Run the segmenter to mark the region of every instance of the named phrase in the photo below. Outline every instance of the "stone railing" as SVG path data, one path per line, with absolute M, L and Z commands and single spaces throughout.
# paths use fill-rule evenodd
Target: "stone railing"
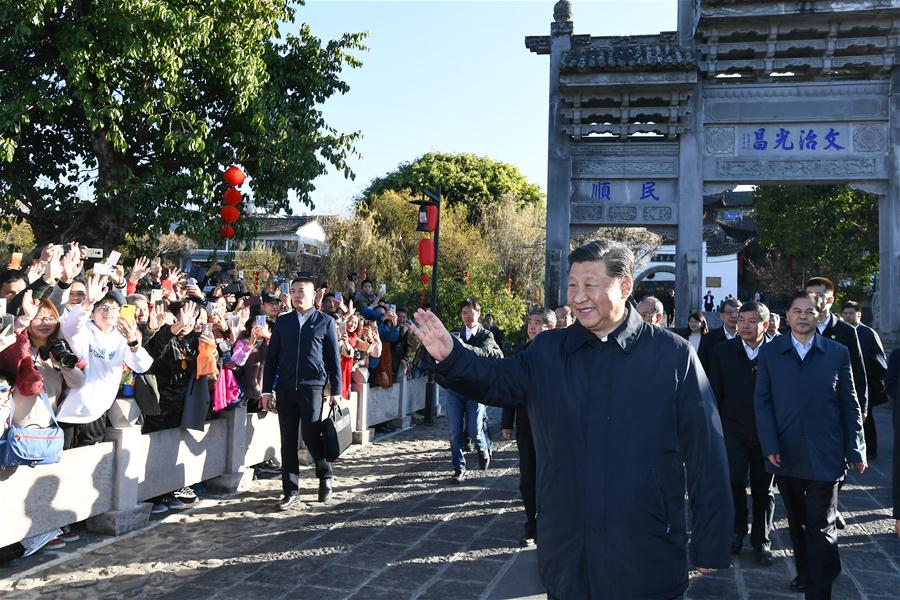
M 203 481 L 209 491 L 231 493 L 245 488 L 253 478 L 250 466 L 280 454 L 280 437 L 277 416 L 265 413 L 248 414 L 243 406 L 221 413 L 218 418 L 206 423 L 203 431 L 170 429 L 143 435 L 135 424 L 138 414 L 131 400 L 118 400 L 108 415 L 113 426 L 108 429 L 103 443 L 65 451 L 57 464 L 0 470 L 0 496 L 3 502 L 3 517 L 0 529 L 0 547 L 61 526 L 85 520 L 90 530 L 116 535 L 144 526 L 149 519 L 151 505 L 148 499 Z M 391 420 L 399 426 L 409 425 L 409 413 L 424 407 L 425 379 L 400 381 L 388 390 L 355 384 L 350 400 L 341 403 L 350 408 L 356 444 L 372 441 L 371 427 Z

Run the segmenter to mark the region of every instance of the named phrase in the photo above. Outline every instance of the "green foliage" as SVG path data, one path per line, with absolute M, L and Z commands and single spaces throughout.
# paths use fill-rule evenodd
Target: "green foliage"
M 229 164 L 241 164 L 252 178 L 251 184 L 258 202 L 272 202 L 276 210 L 289 210 L 288 191 L 294 189 L 300 202 L 310 204 L 311 181 L 330 165 L 352 177 L 347 162 L 359 133 L 341 134 L 325 123 L 320 107 L 331 95 L 349 90 L 340 78 L 341 68 L 361 65 L 352 53 L 363 49 L 363 34 L 348 34 L 324 44 L 303 23 L 296 35 L 280 33 L 280 26 L 294 21 L 295 9 L 285 1 L 208 0 L 204 2 L 173 2 L 169 0 L 122 0 L 106 2 L 26 0 L 0 3 L 0 186 L 0 211 L 29 221 L 39 242 L 74 238 L 111 249 L 137 226 L 151 234 L 165 233 L 172 222 L 201 242 L 219 241 L 217 213 L 224 188 L 220 175 Z M 242 218 L 237 227 L 239 237 L 247 235 L 253 222 Z M 78 194 L 94 197 L 85 202 Z
M 0 217 L 0 235 L 6 241 L 0 247 L 0 268 L 6 267 L 13 252 L 21 252 L 26 255 L 34 246 L 34 237 L 31 229 L 25 221 L 17 221 L 7 217 Z
M 373 180 L 361 195 L 359 203 L 364 211 L 373 199 L 387 191 L 405 191 L 416 194 L 424 187 L 436 191 L 440 183 L 443 197 L 450 206 L 465 206 L 471 223 L 479 223 L 486 208 L 508 195 L 514 196 L 520 204 L 543 203 L 544 195 L 538 187 L 527 180 L 515 166 L 472 154 L 452 154 L 431 152 L 409 163 L 402 163 L 398 168 L 384 176 Z
M 799 289 L 808 277 L 819 275 L 832 279 L 843 294 L 859 299 L 873 293 L 873 281 L 879 268 L 878 223 L 878 198 L 842 186 L 760 186 L 754 193 L 753 215 L 759 223 L 759 243 L 769 252 L 772 283 L 785 280 L 780 287 Z M 786 261 L 790 256 L 793 268 L 788 272 Z M 762 269 L 763 276 L 768 270 Z
M 335 219 L 326 225 L 327 242 L 330 249 L 322 264 L 324 274 L 334 283 L 345 282 L 348 272 L 367 273 L 374 281 L 387 283 L 389 302 L 415 310 L 419 306 L 425 289 L 425 303 L 430 303 L 431 286 L 422 286 L 419 280 L 422 271 L 418 263 L 417 245 L 423 234 L 415 231 L 417 220 L 417 207 L 408 202 L 414 197 L 408 192 L 387 191 L 374 197 L 366 210 L 346 219 Z M 507 288 L 506 277 L 479 228 L 468 223 L 464 206 L 445 208 L 442 212 L 439 246 L 438 315 L 449 325 L 459 324 L 458 306 L 464 297 L 474 295 L 479 298 L 484 312 L 494 313 L 497 324 L 508 332 L 520 327 L 524 319 L 525 301 Z

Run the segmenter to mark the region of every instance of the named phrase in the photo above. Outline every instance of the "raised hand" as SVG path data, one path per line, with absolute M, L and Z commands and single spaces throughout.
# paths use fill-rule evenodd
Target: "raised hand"
M 150 272 L 150 259 L 146 257 L 139 257 L 135 262 L 128 277 L 128 281 L 132 283 L 136 283 L 145 277 Z
M 438 361 L 446 360 L 453 348 L 453 338 L 439 318 L 430 311 L 420 309 L 416 311 L 414 323 L 410 323 L 410 328 L 431 356 Z
M 43 274 L 44 279 L 49 283 L 53 284 L 61 278 L 63 274 L 63 265 L 61 261 L 62 257 L 62 248 L 59 246 L 49 246 L 50 250 L 47 253 L 47 259 Z
M 171 267 L 168 279 L 174 282 L 180 282 L 188 278 L 187 274 L 182 271 L 176 267 Z
M 166 310 L 163 304 L 155 305 L 155 304 L 150 307 L 148 317 L 148 326 L 151 330 L 155 331 L 161 328 L 165 321 Z
M 140 330 L 135 322 L 130 321 L 120 318 L 117 323 L 116 327 L 118 332 L 126 339 L 129 344 L 133 344 L 134 342 L 138 342 L 138 346 L 140 346 L 141 336 Z
M 39 262 L 29 266 L 26 272 L 26 275 L 29 285 L 33 283 L 43 275 L 44 270 L 44 266 Z
M 83 260 L 80 248 L 77 243 L 72 242 L 68 253 L 63 257 L 61 262 L 62 266 L 62 273 L 59 279 L 65 283 L 69 283 L 79 275 L 83 266 Z
M 26 290 L 23 295 L 20 310 L 20 316 L 29 323 L 34 319 L 38 311 L 39 306 L 39 302 L 34 298 L 31 290 Z
M 83 302 L 83 307 L 87 310 L 89 310 L 106 295 L 106 285 L 108 281 L 108 277 L 98 274 L 93 274 L 86 280 L 86 291 L 85 298 Z

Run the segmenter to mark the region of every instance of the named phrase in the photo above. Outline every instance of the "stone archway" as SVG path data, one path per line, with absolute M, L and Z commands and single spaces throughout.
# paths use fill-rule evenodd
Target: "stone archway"
M 670 265 L 659 265 L 657 266 L 651 267 L 641 272 L 636 276 L 633 284 L 635 288 L 642 282 L 651 275 L 654 275 L 658 273 L 669 273 L 675 276 L 677 276 L 675 267 Z

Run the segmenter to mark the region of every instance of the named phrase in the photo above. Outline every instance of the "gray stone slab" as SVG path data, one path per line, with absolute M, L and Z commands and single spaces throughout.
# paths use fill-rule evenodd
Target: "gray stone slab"
M 518 552 L 513 559 L 508 569 L 496 582 L 488 593 L 487 600 L 536 599 L 544 600 L 546 596 L 546 589 L 541 582 L 538 570 L 536 549 Z
M 485 586 L 491 582 L 501 571 L 506 563 L 506 560 L 494 560 L 486 558 L 481 558 L 473 557 L 473 559 L 463 560 L 455 560 L 449 564 L 441 574 L 441 579 L 476 582 L 481 583 Z M 508 557 L 502 557 L 508 560 Z
M 451 598 L 478 598 L 484 588 L 484 584 L 476 582 L 469 582 L 439 579 L 430 584 L 418 597 L 418 600 L 447 600 Z
M 285 589 L 256 582 L 241 582 L 226 588 L 221 591 L 219 598 L 231 600 L 274 600 L 284 597 L 287 593 Z M 184 594 L 183 599 L 192 598 Z
M 190 582 L 191 585 L 212 589 L 222 589 L 243 581 L 262 568 L 263 564 L 253 563 L 243 563 L 239 564 L 232 564 L 210 569 L 193 578 Z
M 394 589 L 415 590 L 439 572 L 443 565 L 436 563 L 402 563 L 388 566 L 366 584 L 365 589 Z

